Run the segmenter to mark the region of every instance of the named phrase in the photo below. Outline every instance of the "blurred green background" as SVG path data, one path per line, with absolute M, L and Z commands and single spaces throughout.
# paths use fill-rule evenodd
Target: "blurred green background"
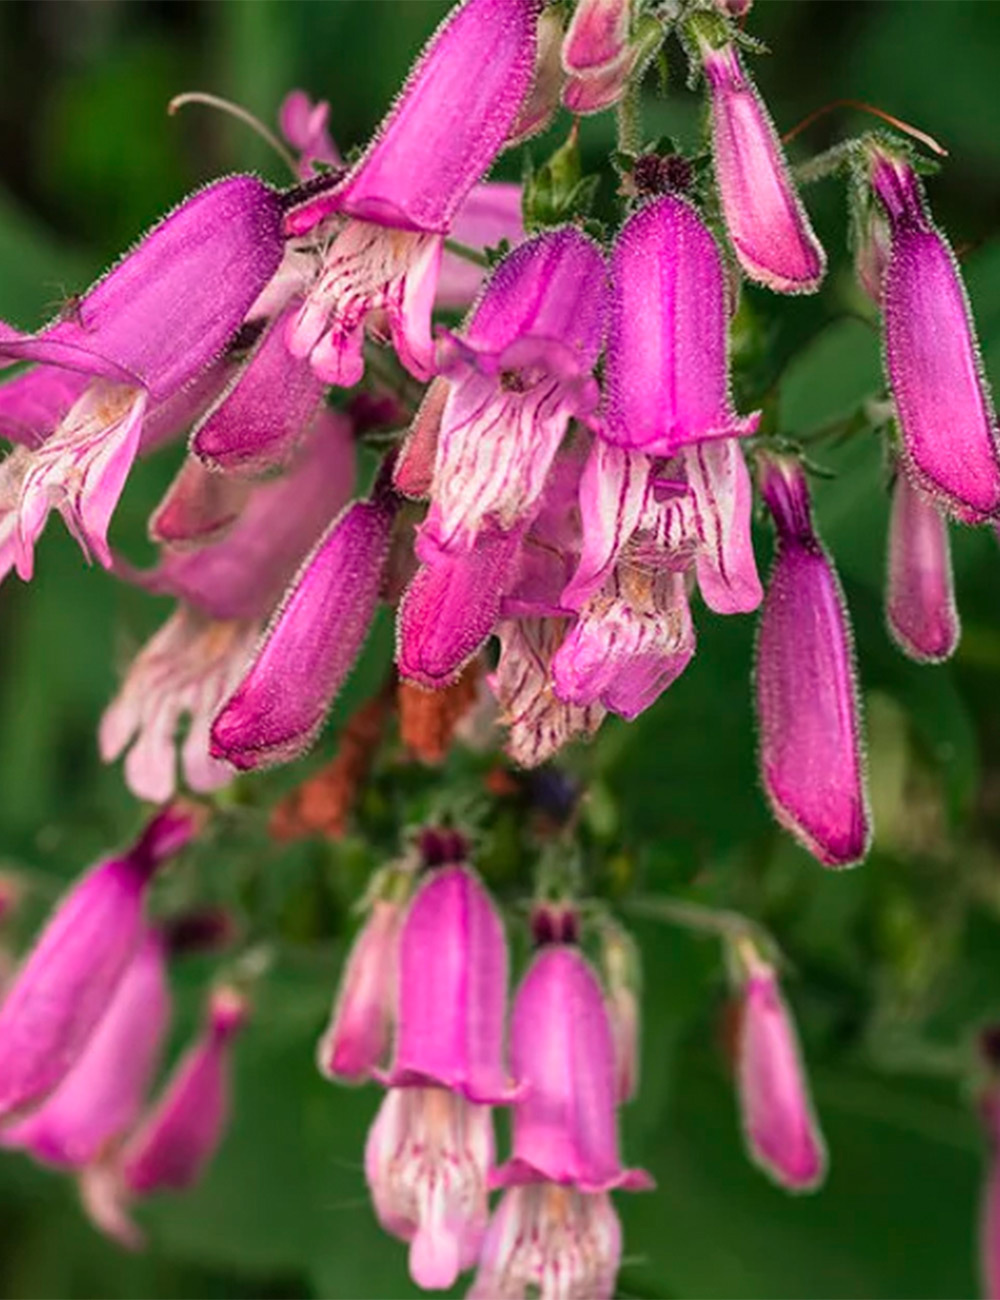
M 852 614 L 867 715 L 876 843 L 869 862 L 854 873 L 827 874 L 772 827 L 756 782 L 749 693 L 753 621 L 698 614 L 700 653 L 684 679 L 635 727 L 609 727 L 577 762 L 588 784 L 588 831 L 644 890 L 742 909 L 774 930 L 789 958 L 788 991 L 802 1027 L 831 1156 L 831 1179 L 820 1195 L 795 1200 L 774 1189 L 744 1159 L 719 1029 L 725 986 L 715 944 L 651 921 L 636 923 L 646 956 L 643 1091 L 624 1119 L 627 1156 L 658 1176 L 655 1195 L 620 1198 L 628 1252 L 619 1293 L 634 1297 L 953 1297 L 975 1294 L 975 1214 L 983 1156 L 972 1101 L 975 1029 L 1000 1013 L 1000 559 L 992 531 L 964 532 L 954 540 L 964 640 L 952 665 L 917 669 L 891 648 L 880 612 L 886 508 L 881 454 L 871 437 L 815 453 L 836 475 L 817 484 L 818 521 L 839 566 Z M 291 86 L 331 100 L 331 129 L 344 148 L 363 143 L 445 6 L 435 0 L 207 0 L 148 3 L 143 0 L 9 0 L 0 7 L 0 314 L 27 328 L 39 323 L 192 187 L 222 172 L 252 167 L 283 183 L 281 164 L 242 126 L 197 106 L 170 120 L 164 105 L 180 90 L 206 89 L 241 102 L 270 123 Z M 372 846 L 278 848 L 236 819 L 202 849 L 191 869 L 210 895 L 264 898 L 290 943 L 261 989 L 255 1022 L 239 1049 L 234 1128 L 208 1181 L 189 1197 L 149 1207 L 150 1252 L 122 1257 L 81 1220 L 72 1186 L 12 1155 L 0 1158 L 0 1293 L 8 1297 L 407 1297 L 404 1249 L 379 1233 L 367 1202 L 360 1160 L 377 1090 L 335 1090 L 315 1073 L 313 1056 Z M 0 592 L 0 850 L 4 865 L 35 883 L 12 941 L 23 941 L 63 879 L 131 832 L 140 816 L 115 770 L 97 764 L 94 728 L 124 663 L 168 609 L 87 568 L 58 523 L 47 531 L 30 589 L 11 577 Z M 952 153 L 929 193 L 962 258 L 993 383 L 1000 383 L 1000 4 L 955 0 L 757 1 L 747 28 L 773 49 L 753 66 L 781 130 L 839 96 L 867 99 L 937 135 Z M 750 307 L 767 313 L 788 358 L 780 399 L 783 429 L 801 435 L 852 409 L 881 386 L 877 337 L 864 321 L 844 315 L 823 327 L 810 303 L 774 303 L 750 290 Z M 116 519 L 116 540 L 141 558 L 145 517 L 182 453 L 173 448 L 139 470 Z M 673 46 L 670 98 L 647 105 L 647 133 L 696 140 L 699 116 Z M 838 276 L 847 279 L 843 186 L 827 181 L 807 197 Z M 379 682 L 390 644 L 383 627 L 337 709 L 321 750 L 331 752 L 339 723 Z M 843 112 L 820 121 L 795 143 L 797 158 L 822 148 L 862 121 Z M 212 965 L 201 959 L 181 971 L 181 1038 Z M 595 166 L 612 145 L 608 117 L 584 124 L 584 153 Z M 392 799 L 376 812 L 394 837 Z

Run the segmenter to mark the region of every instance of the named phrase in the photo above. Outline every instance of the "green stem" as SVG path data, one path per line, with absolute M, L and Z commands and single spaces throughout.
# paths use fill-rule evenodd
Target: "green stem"
M 626 903 L 627 910 L 637 915 L 732 940 L 743 938 L 751 939 L 767 951 L 774 951 L 774 941 L 760 925 L 739 913 L 725 909 L 716 909 L 697 903 L 672 899 L 639 897 Z
M 453 239 L 447 237 L 443 242 L 446 250 L 463 259 L 483 268 L 488 268 L 490 264 L 488 258 L 480 251 Z

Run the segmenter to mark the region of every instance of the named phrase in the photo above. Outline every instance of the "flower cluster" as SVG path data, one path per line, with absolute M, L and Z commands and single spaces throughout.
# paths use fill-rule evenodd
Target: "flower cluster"
M 317 1053 L 321 1070 L 345 1084 L 376 1080 L 386 1091 L 366 1144 L 365 1170 L 376 1214 L 386 1231 L 408 1243 L 411 1276 L 423 1288 L 450 1287 L 462 1271 L 477 1269 L 470 1295 L 486 1300 L 537 1295 L 611 1300 L 621 1257 L 621 1230 L 609 1193 L 652 1189 L 650 1175 L 620 1165 L 616 1112 L 637 1090 L 638 1008 L 614 925 L 599 946 L 604 980 L 585 955 L 581 910 L 567 900 L 538 902 L 530 915 L 535 952 L 514 996 L 509 1019 L 509 1061 L 505 1057 L 508 957 L 502 921 L 481 879 L 464 860 L 466 845 L 452 833 L 426 830 L 434 851 L 419 862 L 385 870 L 346 966 L 334 1011 Z M 774 970 L 745 935 L 733 948 L 733 971 L 738 993 L 737 1081 L 748 1151 L 772 1177 L 793 1191 L 811 1189 L 823 1176 L 826 1155 L 812 1111 L 791 1022 L 778 989 Z M 511 1156 L 497 1166 L 491 1110 L 497 1106 L 511 1110 Z M 488 1193 L 495 1188 L 503 1193 L 491 1214 Z
M 176 602 L 168 619 L 131 663 L 99 726 L 99 749 L 138 797 L 163 806 L 131 851 L 96 868 L 71 891 L 13 981 L 0 1008 L 0 1142 L 75 1172 L 93 1219 L 126 1244 L 137 1243 L 131 1201 L 194 1181 L 219 1141 L 226 1113 L 226 1057 L 246 1014 L 245 995 L 226 983 L 210 994 L 204 1030 L 158 1101 L 144 1108 L 169 1017 L 170 928 L 146 919 L 142 899 L 160 863 L 195 834 L 190 815 L 169 803 L 180 786 L 208 799 L 237 774 L 299 758 L 316 739 L 383 606 L 395 617 L 395 675 L 438 727 L 410 746 L 441 759 L 470 698 L 480 739 L 500 733 L 515 767 L 534 769 L 613 715 L 634 721 L 690 668 L 704 614 L 759 615 L 753 686 L 762 785 L 778 822 L 826 867 L 862 861 L 872 840 L 861 709 L 846 600 L 814 520 L 805 450 L 777 424 L 772 388 L 740 375 L 733 324 L 744 295 L 816 293 L 827 266 L 776 130 L 746 66 L 745 0 L 658 7 L 639 0 L 579 0 L 572 12 L 534 0 L 461 0 L 430 41 L 368 147 L 347 164 L 328 133 L 329 106 L 292 91 L 279 116 L 297 173 L 284 191 L 238 174 L 189 196 L 56 320 L 31 335 L 0 323 L 2 364 L 24 367 L 0 387 L 0 432 L 15 445 L 0 469 L 0 573 L 32 578 L 35 546 L 53 508 L 86 553 L 120 580 Z M 651 1185 L 618 1161 L 617 1110 L 638 1088 L 639 997 L 629 937 L 606 916 L 597 925 L 571 890 L 533 905 L 534 958 L 507 1014 L 508 955 L 502 918 L 460 835 L 437 833 L 435 853 L 377 877 L 318 1061 L 328 1076 L 385 1088 L 364 1161 L 379 1223 L 409 1244 L 411 1276 L 422 1287 L 446 1287 L 474 1268 L 473 1296 L 610 1297 L 622 1253 L 611 1191 Z M 814 174 L 848 167 L 857 276 L 880 318 L 889 398 L 873 421 L 892 462 L 886 613 L 893 640 L 917 660 L 947 659 L 959 641 L 948 541 L 948 521 L 993 526 L 1000 517 L 1000 443 L 958 264 L 930 215 L 913 146 L 898 136 L 866 134 L 813 165 Z M 747 928 L 727 936 L 739 1010 L 734 1068 L 747 1143 L 754 1160 L 789 1189 L 817 1186 L 826 1162 L 774 956 Z M 692 158 L 644 144 L 635 117 L 645 68 L 673 33 L 704 92 L 707 151 Z M 521 185 L 485 180 L 500 153 L 557 119 L 619 108 L 616 193 L 593 220 L 594 177 L 581 176 L 577 130 Z M 136 460 L 185 435 L 188 452 L 148 525 L 159 559 L 141 570 L 109 543 L 109 526 Z M 774 524 L 773 564 L 762 586 L 752 541 L 755 496 Z M 335 780 L 362 785 L 383 712 L 376 699 L 365 739 Z M 495 1163 L 493 1108 L 512 1113 L 512 1156 Z

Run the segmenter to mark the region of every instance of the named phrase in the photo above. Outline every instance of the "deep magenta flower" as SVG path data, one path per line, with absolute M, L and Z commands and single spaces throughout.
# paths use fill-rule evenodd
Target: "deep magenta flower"
M 67 382 L 54 379 L 54 368 L 64 369 L 88 377 L 75 400 L 32 451 L 12 456 L 5 473 L 3 514 L 0 518 L 0 552 L 12 555 L 21 578 L 31 577 L 35 543 L 52 508 L 58 508 L 82 546 L 108 568 L 112 562 L 106 539 L 109 523 L 143 436 L 144 425 L 171 406 L 222 352 L 281 261 L 280 197 L 254 178 L 237 176 L 213 184 L 182 203 L 81 299 L 72 313 L 34 336 L 5 337 L 0 350 L 9 360 L 35 361 L 64 398 Z
M 931 220 L 917 175 L 905 159 L 873 144 L 869 150 L 869 174 L 873 191 L 885 211 L 890 227 L 890 251 L 881 284 L 886 368 L 898 416 L 905 466 L 917 482 L 960 518 L 971 521 L 1000 512 L 1000 460 L 996 415 L 982 367 L 966 295 L 951 249 Z
M 493 161 L 513 125 L 530 86 L 535 58 L 538 5 L 535 0 L 467 0 L 455 9 L 425 48 L 402 92 L 365 155 L 349 172 L 287 214 L 288 234 L 303 235 L 331 217 L 333 237 L 307 301 L 287 331 L 288 346 L 295 357 L 308 358 L 321 379 L 343 386 L 356 384 L 363 373 L 362 345 L 365 322 L 373 313 L 384 313 L 400 361 L 419 378 L 429 378 L 433 363 L 430 322 L 444 238 L 463 200 Z
M 887 623 L 893 639 L 906 654 L 920 662 L 942 662 L 954 653 L 960 637 L 960 624 L 955 598 L 947 520 L 933 499 L 911 484 L 904 473 L 899 473 L 893 487 L 889 532 L 886 602 Z
M 730 241 L 744 274 L 778 293 L 808 293 L 816 291 L 825 273 L 826 257 L 793 184 L 778 135 L 756 88 L 744 68 L 735 46 L 727 43 L 717 47 L 703 38 L 699 43 L 711 104 L 713 158 L 716 182 Z
M 178 807 L 166 809 L 153 818 L 135 844 L 122 855 L 103 861 L 86 873 L 67 893 L 16 974 L 0 1008 L 0 1116 L 13 1116 L 40 1102 L 62 1084 L 80 1060 L 126 972 L 145 933 L 143 915 L 145 894 L 151 879 L 163 862 L 189 842 L 198 829 L 193 814 Z
M 112 762 L 126 750 L 125 781 L 137 796 L 160 802 L 170 796 L 176 785 L 176 732 L 185 714 L 190 720 L 180 757 L 186 783 L 193 791 L 208 792 L 232 780 L 232 768 L 209 754 L 209 732 L 213 718 L 241 681 L 260 636 L 263 621 L 274 609 L 293 574 L 353 490 L 355 452 L 350 424 L 340 413 L 325 411 L 285 477 L 253 486 L 237 479 L 235 496 L 222 476 L 189 461 L 155 517 L 159 529 L 188 542 L 182 549 L 166 549 L 155 569 L 141 574 L 123 565 L 123 575 L 155 592 L 175 596 L 179 607 L 131 663 L 120 691 L 103 716 L 98 736 L 103 761 Z
M 755 684 L 762 782 L 778 821 L 826 866 L 848 866 L 866 856 L 871 834 L 860 740 L 860 713 L 847 615 L 835 571 L 813 528 L 806 478 L 798 461 L 784 456 L 761 457 L 760 488 L 776 525 L 777 551 L 761 614 L 757 644 Z
M 422 1287 L 447 1287 L 476 1260 L 488 1219 L 487 1180 L 494 1159 L 490 1105 L 511 1100 L 517 1094 L 503 1067 L 504 1022 L 507 992 L 507 951 L 502 925 L 491 899 L 476 875 L 462 864 L 434 869 L 411 901 L 400 934 L 396 1045 L 392 1069 L 381 1076 L 390 1088 L 367 1139 L 365 1171 L 382 1227 L 410 1244 L 410 1272 Z
M 612 254 L 612 289 L 605 374 L 606 409 L 601 432 L 611 443 L 659 456 L 671 456 L 687 444 L 753 433 L 759 421 L 759 413 L 741 419 L 732 411 L 728 389 L 727 331 L 729 310 L 724 270 L 715 240 L 691 204 L 679 197 L 669 194 L 647 203 L 623 225 Z
M 366 638 L 378 604 L 396 508 L 390 493 L 376 489 L 375 498 L 346 505 L 306 559 L 257 649 L 245 675 L 212 724 L 210 754 L 244 771 L 285 761 L 303 752 L 315 737 L 334 698 L 352 668 Z
M 111 1142 L 126 1135 L 138 1118 L 162 1050 L 171 1010 L 164 940 L 154 929 L 148 927 L 79 1059 L 53 1093 L 25 1119 L 0 1131 L 0 1145 L 24 1149 L 44 1163 L 80 1169 L 97 1161 Z
M 468 550 L 479 532 L 488 527 L 509 531 L 536 513 L 548 474 L 572 416 L 584 417 L 596 408 L 599 393 L 591 373 L 602 347 L 606 296 L 604 261 L 598 245 L 571 226 L 540 234 L 517 247 L 496 269 L 460 337 L 451 336 L 443 346 L 439 365 L 451 384 L 440 418 L 431 494 L 437 510 L 437 542 L 446 549 Z
M 792 1018 L 783 1000 L 774 969 L 753 952 L 742 988 L 737 1055 L 739 1097 L 744 1131 L 750 1156 L 766 1173 L 792 1192 L 814 1190 L 826 1173 L 826 1151 L 813 1108 Z
M 320 1071 L 334 1080 L 353 1083 L 367 1080 L 383 1064 L 388 1053 L 396 1003 L 397 955 L 402 908 L 395 899 L 376 898 L 348 957 L 330 1022 L 319 1044 L 317 1058 Z
M 493 1217 L 480 1256 L 480 1267 L 471 1295 L 479 1297 L 524 1297 L 530 1287 L 548 1300 L 564 1296 L 610 1300 L 620 1259 L 621 1231 L 608 1194 L 612 1188 L 643 1189 L 653 1186 L 643 1171 L 622 1169 L 618 1156 L 616 1125 L 616 1065 L 613 1035 L 600 984 L 577 947 L 555 943 L 541 948 L 515 997 L 511 1033 L 512 1065 L 525 1090 L 513 1110 L 513 1156 L 492 1178 L 495 1185 L 509 1188 Z

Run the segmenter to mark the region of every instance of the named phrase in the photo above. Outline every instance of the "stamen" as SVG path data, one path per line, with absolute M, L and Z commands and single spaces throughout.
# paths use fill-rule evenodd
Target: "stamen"
M 948 157 L 948 150 L 929 134 L 875 106 L 852 98 L 841 98 L 830 102 L 815 110 L 782 136 L 782 140 L 785 145 L 819 119 L 838 108 L 849 108 L 868 113 L 882 120 L 923 144 L 938 156 Z
M 247 109 L 221 97 L 205 92 L 186 92 L 172 98 L 167 107 L 168 114 L 172 116 L 181 108 L 191 103 L 200 104 L 217 109 L 232 116 L 246 125 L 268 143 L 286 164 L 294 177 L 298 180 L 298 168 L 294 157 L 268 127 Z

